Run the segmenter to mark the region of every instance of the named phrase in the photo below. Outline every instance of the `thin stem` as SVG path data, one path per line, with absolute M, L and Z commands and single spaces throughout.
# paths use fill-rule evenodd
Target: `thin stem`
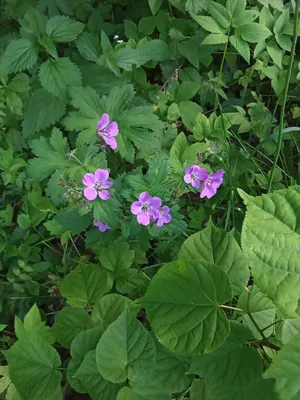
M 274 162 L 272 166 L 270 177 L 268 184 L 268 192 L 272 191 L 271 190 L 275 172 L 277 165 L 283 141 L 283 130 L 285 114 L 285 109 L 288 93 L 291 76 L 294 59 L 295 52 L 296 48 L 298 33 L 299 10 L 300 4 L 300 0 L 296 0 L 295 16 L 293 36 L 292 46 L 289 63 L 285 84 L 284 90 L 282 98 L 281 110 L 280 110 L 279 133 L 277 147 L 276 151 L 275 156 Z
M 224 305 L 218 305 L 222 308 L 229 309 L 231 310 L 238 311 L 246 313 L 246 311 L 240 308 L 230 306 Z
M 281 318 L 280 320 L 276 320 L 276 321 L 268 325 L 262 329 L 263 332 L 274 325 L 278 324 L 278 323 L 282 322 Z
M 186 394 L 188 394 L 191 388 L 190 387 L 184 391 L 182 395 L 179 396 L 181 397 L 178 397 L 178 400 L 183 400 L 184 399 Z
M 227 41 L 225 45 L 225 46 L 221 63 L 218 78 L 218 86 L 220 86 L 222 78 L 223 70 L 224 65 L 227 52 L 229 40 L 230 28 L 229 26 L 228 35 Z M 218 95 L 219 94 L 215 93 L 215 98 L 214 111 L 216 111 L 218 106 Z
M 249 310 L 250 307 L 249 307 L 251 291 L 247 288 L 245 289 L 248 291 L 247 298 L 247 314 L 255 327 L 260 334 L 263 339 L 263 340 L 267 340 L 267 339 L 263 332 L 258 325 L 256 321 Z

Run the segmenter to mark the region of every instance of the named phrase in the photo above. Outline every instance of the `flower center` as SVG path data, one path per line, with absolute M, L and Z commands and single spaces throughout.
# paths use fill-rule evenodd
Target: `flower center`
M 96 181 L 94 184 L 94 188 L 99 191 L 101 191 L 103 188 L 102 182 L 100 182 Z
M 199 178 L 196 174 L 192 173 L 191 176 L 192 179 L 197 181 L 198 179 L 199 181 Z
M 213 182 L 211 178 L 209 176 L 205 181 L 205 185 L 210 186 L 211 186 Z
M 100 130 L 101 135 L 105 137 L 110 138 L 111 136 L 107 130 L 106 129 L 105 127 L 103 130 Z
M 144 212 L 149 212 L 151 208 L 150 204 L 148 203 L 150 202 L 146 202 L 142 204 L 141 210 Z

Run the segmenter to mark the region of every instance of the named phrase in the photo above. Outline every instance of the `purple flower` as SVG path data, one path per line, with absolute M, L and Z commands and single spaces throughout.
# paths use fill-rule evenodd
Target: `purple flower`
M 222 169 L 214 173 L 209 174 L 205 180 L 204 180 L 200 197 L 201 198 L 207 197 L 208 199 L 212 197 L 216 194 L 217 190 L 222 183 L 223 181 L 223 176 L 225 172 L 226 171 L 222 170 Z
M 156 226 L 160 227 L 164 225 L 164 224 L 168 224 L 172 219 L 171 215 L 169 214 L 170 210 L 171 209 L 167 206 L 163 206 L 159 211 L 159 216 L 157 220 L 156 221 Z
M 208 176 L 207 172 L 204 168 L 200 168 L 197 164 L 192 166 L 185 169 L 184 181 L 189 184 L 190 184 L 195 188 L 200 188 L 200 183 L 205 180 Z
M 108 146 L 110 146 L 113 150 L 117 148 L 117 143 L 115 138 L 114 137 L 118 135 L 119 131 L 117 122 L 111 122 L 110 124 L 110 118 L 108 114 L 104 113 L 100 121 L 98 121 L 98 133 L 102 138 Z
M 110 229 L 110 227 L 106 224 L 104 224 L 100 221 L 98 221 L 94 220 L 93 224 L 96 228 L 97 226 L 100 232 L 105 232 L 105 231 Z
M 157 220 L 159 217 L 159 213 L 158 209 L 161 205 L 162 201 L 159 197 L 152 197 L 146 192 L 142 192 L 139 196 L 139 201 L 133 202 L 131 206 L 131 214 L 137 215 L 137 219 L 138 223 L 146 226 L 150 224 L 150 220 Z
M 103 200 L 106 200 L 110 198 L 110 193 L 105 189 L 111 188 L 114 182 L 108 182 L 107 180 L 109 176 L 109 172 L 104 169 L 97 169 L 94 174 L 90 173 L 85 174 L 82 181 L 85 186 L 88 186 L 84 190 L 84 195 L 89 201 L 96 199 L 97 195 Z

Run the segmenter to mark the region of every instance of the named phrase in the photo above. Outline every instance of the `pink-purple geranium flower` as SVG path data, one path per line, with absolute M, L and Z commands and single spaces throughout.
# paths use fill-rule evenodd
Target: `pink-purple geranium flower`
M 171 215 L 169 214 L 170 210 L 171 209 L 167 206 L 163 206 L 160 210 L 159 208 L 159 215 L 157 220 L 156 221 L 156 226 L 161 227 L 165 224 L 168 224 L 172 219 Z
M 110 229 L 110 227 L 106 224 L 105 224 L 100 221 L 98 221 L 94 220 L 93 225 L 98 228 L 100 232 L 105 232 L 105 231 Z
M 98 133 L 102 138 L 108 146 L 110 146 L 113 150 L 117 148 L 117 143 L 115 137 L 116 136 L 118 135 L 119 131 L 117 122 L 111 122 L 110 124 L 110 116 L 106 113 L 104 113 L 100 121 L 98 121 Z
M 189 184 L 190 184 L 195 188 L 200 188 L 201 181 L 204 181 L 207 177 L 207 173 L 205 169 L 201 168 L 197 165 L 192 166 L 185 169 L 184 181 Z
M 159 212 L 158 210 L 162 203 L 161 199 L 158 197 L 152 197 L 146 192 L 142 192 L 139 196 L 139 200 L 132 203 L 131 208 L 131 213 L 137 216 L 138 223 L 145 226 L 149 225 L 151 220 L 157 220 L 159 217 Z
M 207 197 L 208 199 L 214 196 L 217 192 L 217 190 L 223 182 L 223 176 L 225 172 L 223 169 L 220 170 L 214 173 L 209 174 L 205 179 L 203 183 L 202 190 L 200 195 L 200 199 L 201 198 Z
M 97 169 L 94 174 L 90 173 L 86 173 L 83 178 L 82 182 L 86 187 L 84 190 L 84 195 L 86 199 L 90 200 L 94 200 L 98 196 L 103 200 L 107 200 L 110 198 L 110 194 L 108 190 L 113 184 L 113 182 L 108 182 L 109 174 L 108 170 L 102 169 Z

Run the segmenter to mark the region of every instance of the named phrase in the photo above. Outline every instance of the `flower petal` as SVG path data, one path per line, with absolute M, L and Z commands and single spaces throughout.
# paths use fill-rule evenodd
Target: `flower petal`
M 162 219 L 164 224 L 169 224 L 167 223 L 171 222 L 172 218 L 171 215 L 167 214 L 163 215 Z
M 193 166 L 186 168 L 184 172 L 186 176 L 187 174 L 190 175 L 193 171 Z
M 90 173 L 86 173 L 83 178 L 82 181 L 85 186 L 89 187 L 93 187 L 95 179 L 94 174 Z
M 206 169 L 202 168 L 201 168 L 197 165 L 196 164 L 193 168 L 193 173 L 198 177 L 200 181 L 204 181 L 208 176 Z
M 137 220 L 139 224 L 146 226 L 150 224 L 150 218 L 149 214 L 145 212 L 142 212 L 137 215 Z
M 95 172 L 94 177 L 95 175 L 95 180 L 99 182 L 103 182 L 107 181 L 107 180 L 109 176 L 109 172 L 107 170 L 103 169 L 97 169 Z
M 161 206 L 162 202 L 162 200 L 158 197 L 153 197 L 149 202 L 151 206 L 155 208 L 159 208 Z
M 103 224 L 103 223 L 99 221 L 100 222 L 99 229 L 100 232 L 105 232 L 105 231 L 110 229 L 110 228 L 107 224 Z
M 93 223 L 93 224 L 95 227 L 99 227 L 101 223 L 101 221 L 94 220 Z
M 110 193 L 106 190 L 100 190 L 102 191 L 98 191 L 98 196 L 103 200 L 108 200 L 110 197 Z
M 108 138 L 110 137 L 103 137 L 104 140 L 108 146 L 110 146 L 111 149 L 114 150 L 117 148 L 117 142 L 115 138 L 114 137 Z
M 139 197 L 139 201 L 143 202 L 141 203 L 149 202 L 151 199 L 151 197 L 148 192 L 144 192 L 140 193 Z
M 185 174 L 184 177 L 184 181 L 189 184 L 190 182 L 191 184 L 192 178 L 190 174 L 189 174 Z
M 105 112 L 102 116 L 101 120 L 99 121 L 98 122 L 98 129 L 99 131 L 102 130 L 108 126 L 110 122 L 110 118 L 108 114 L 106 113 Z
M 112 187 L 114 183 L 115 182 L 111 182 L 107 181 L 102 183 L 102 188 L 104 189 L 108 189 Z
M 223 183 L 223 176 L 225 172 L 225 171 L 221 169 L 221 170 L 218 171 L 209 175 L 209 176 L 213 182 L 214 185 L 215 183 L 219 186 L 218 187 Z
M 161 227 L 162 227 L 164 223 L 163 222 L 163 218 L 159 218 L 156 222 L 156 226 Z
M 96 189 L 88 187 L 89 188 L 85 188 L 83 194 L 84 192 L 84 197 L 90 201 L 94 200 L 97 196 L 97 192 Z
M 191 178 L 191 183 L 192 187 L 197 188 L 197 189 L 200 188 L 200 181 L 199 179 L 195 179 Z
M 171 209 L 167 206 L 163 206 L 162 209 L 163 214 L 168 214 L 170 210 Z
M 142 206 L 142 202 L 138 201 L 131 203 L 131 213 L 135 215 L 138 215 L 141 211 Z
M 200 197 L 201 198 L 207 197 L 209 199 L 215 195 L 217 191 L 217 188 L 213 186 L 208 186 L 204 184 L 201 192 Z
M 107 126 L 106 130 L 109 135 L 113 136 L 117 136 L 119 132 L 119 130 L 117 122 L 113 122 Z
M 154 208 L 150 211 L 150 218 L 154 221 L 155 221 L 160 217 L 160 213 L 158 209 Z

